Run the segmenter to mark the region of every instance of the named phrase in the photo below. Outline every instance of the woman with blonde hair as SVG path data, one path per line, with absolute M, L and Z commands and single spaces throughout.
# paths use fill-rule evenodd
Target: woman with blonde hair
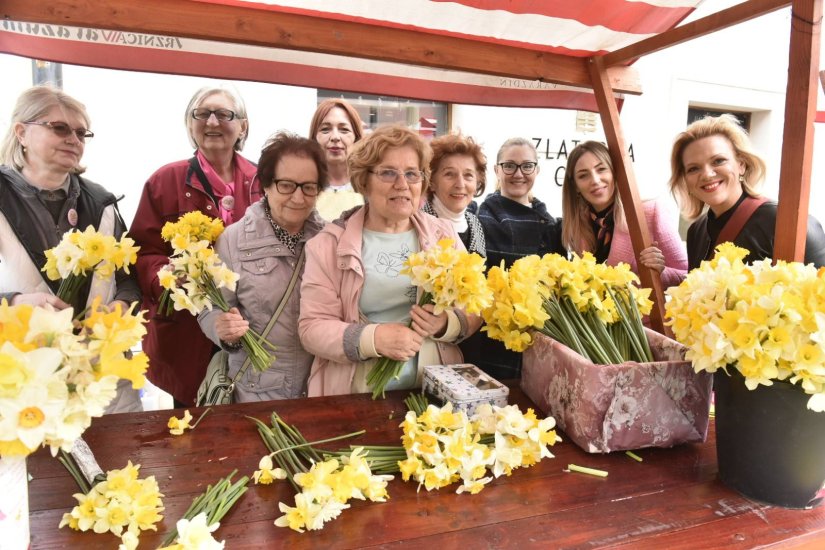
M 759 195 L 758 190 L 765 176 L 766 164 L 753 149 L 748 135 L 731 114 L 724 114 L 717 117 L 706 117 L 691 124 L 677 136 L 672 149 L 670 188 L 686 219 L 694 220 L 688 231 L 687 248 L 690 269 L 698 267 L 702 261 L 712 257 L 716 245 L 729 241 L 751 251 L 744 261 L 751 262 L 773 257 L 777 204 Z M 820 267 L 825 265 L 825 235 L 819 221 L 808 215 L 806 247 L 804 261 Z
M 599 262 L 615 265 L 621 262 L 629 264 L 634 272 L 638 274 L 637 262 L 625 219 L 620 196 L 615 181 L 612 162 L 607 147 L 599 142 L 587 141 L 576 146 L 569 154 L 562 189 L 562 213 L 563 222 L 562 240 L 568 249 L 580 255 L 584 252 L 591 252 Z M 643 205 L 647 225 L 653 240 L 652 245 L 641 252 L 638 259 L 640 263 L 659 272 L 664 286 L 678 285 L 685 276 L 687 268 L 686 251 L 675 224 L 666 214 L 663 207 L 657 201 L 645 201 Z

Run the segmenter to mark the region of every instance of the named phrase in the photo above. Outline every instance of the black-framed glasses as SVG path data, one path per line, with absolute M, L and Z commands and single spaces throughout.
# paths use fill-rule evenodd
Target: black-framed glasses
M 521 170 L 522 174 L 528 175 L 533 173 L 538 165 L 538 163 L 530 161 L 519 164 L 511 161 L 498 163 L 505 175 L 511 175 L 515 174 L 517 170 Z
M 391 168 L 380 168 L 375 170 L 370 170 L 369 172 L 377 176 L 379 180 L 385 183 L 395 183 L 399 176 L 403 176 L 407 183 L 412 184 L 416 184 L 422 181 L 424 176 L 424 172 L 417 170 L 410 170 L 402 171 Z
M 37 122 L 39 121 L 28 121 L 23 123 L 26 124 L 43 126 L 49 129 L 58 136 L 64 138 L 74 134 L 80 142 L 85 142 L 85 140 L 94 137 L 94 133 L 86 128 L 72 128 L 68 123 L 57 121 Z
M 313 197 L 318 195 L 320 191 L 320 185 L 315 182 L 310 182 L 298 183 L 291 180 L 281 179 L 283 180 L 272 180 L 276 188 L 279 193 L 287 195 L 295 192 L 299 187 L 305 196 Z
M 213 114 L 219 122 L 226 122 L 234 120 L 238 115 L 233 111 L 228 109 L 219 109 L 213 110 L 205 108 L 196 108 L 191 111 L 191 115 L 193 119 L 207 121 Z

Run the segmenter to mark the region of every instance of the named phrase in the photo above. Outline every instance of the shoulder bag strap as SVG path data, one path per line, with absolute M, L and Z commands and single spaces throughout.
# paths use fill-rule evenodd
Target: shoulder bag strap
M 261 336 L 266 339 L 273 328 L 286 305 L 296 285 L 298 277 L 305 260 L 305 245 L 297 261 L 287 288 L 282 298 L 273 315 Z M 232 385 L 234 388 L 235 381 L 241 377 L 251 363 L 251 360 L 248 355 L 241 368 L 232 381 Z
M 726 242 L 732 242 L 739 234 L 749 219 L 758 208 L 768 200 L 764 197 L 747 197 L 739 206 L 725 225 L 720 232 L 711 250 L 715 249 L 717 245 Z

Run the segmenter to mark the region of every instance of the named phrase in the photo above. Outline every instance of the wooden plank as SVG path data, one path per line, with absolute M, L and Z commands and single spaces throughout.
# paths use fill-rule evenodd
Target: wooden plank
M 249 8 L 241 6 L 194 2 L 189 0 L 111 0 L 103 4 L 89 0 L 3 0 L 0 13 L 5 19 L 146 33 L 317 52 L 378 60 L 590 88 L 590 82 L 586 59 L 450 36 L 430 34 L 417 30 L 384 27 L 357 22 L 339 21 L 310 16 Z M 618 93 L 641 94 L 641 86 L 637 71 L 630 67 L 614 67 L 609 74 L 611 85 Z
M 614 177 L 621 199 L 635 254 L 638 259 L 640 252 L 652 244 L 632 165 L 621 129 L 618 108 L 615 97 L 609 85 L 603 60 L 599 57 L 592 57 L 591 62 L 591 71 L 593 86 L 614 168 Z M 664 295 L 660 275 L 657 271 L 638 263 L 638 270 L 642 286 L 652 289 L 651 296 L 654 306 L 650 314 L 651 328 L 663 334 L 670 334 L 669 329 L 664 326 Z
M 672 29 L 604 55 L 604 62 L 607 67 L 630 62 L 640 57 L 729 27 L 775 11 L 791 4 L 791 0 L 749 0 L 684 25 Z
M 774 245 L 774 260 L 804 261 L 809 205 L 814 133 L 814 123 L 816 111 L 822 16 L 822 0 L 794 0 L 792 8 L 788 77 L 785 105 L 785 121 L 783 134 L 782 157 L 779 184 L 779 196 Z

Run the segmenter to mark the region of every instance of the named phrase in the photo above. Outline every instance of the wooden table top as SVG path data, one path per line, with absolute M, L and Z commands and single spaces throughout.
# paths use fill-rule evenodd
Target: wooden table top
M 669 550 L 704 548 L 825 548 L 825 506 L 805 511 L 776 508 L 746 499 L 718 482 L 713 425 L 706 443 L 666 449 L 644 449 L 637 452 L 645 461 L 638 463 L 621 452 L 604 455 L 587 454 L 567 440 L 550 448 L 555 457 L 495 480 L 477 495 L 455 494 L 453 487 L 430 492 L 398 477 L 389 484 L 390 501 L 383 503 L 351 501 L 352 506 L 320 531 L 300 533 L 274 526 L 279 501 L 294 505 L 294 494 L 290 484 L 250 485 L 247 492 L 223 520 L 215 538 L 226 540 L 226 548 L 363 548 L 374 547 L 459 548 L 665 548 Z M 366 394 L 215 407 L 196 429 L 178 437 L 170 435 L 166 425 L 173 410 L 112 415 L 97 419 L 84 435 L 104 471 L 125 466 L 128 459 L 141 466 L 141 478 L 154 474 L 164 495 L 164 520 L 158 524 L 158 532 L 146 531 L 140 535 L 140 548 L 156 548 L 199 493 L 234 469 L 251 477 L 265 448 L 249 415 L 268 422 L 274 408 L 286 422 L 297 426 L 310 441 L 363 429 L 368 432 L 356 441 L 368 444 L 400 444 L 400 423 L 406 410 L 402 401 L 408 392 L 389 392 L 387 400 L 373 401 Z M 82 533 L 57 526 L 63 514 L 75 505 L 76 483 L 46 449 L 29 456 L 31 548 L 115 549 L 120 540 L 111 534 Z M 609 471 L 607 479 L 563 471 L 570 463 Z M 525 409 L 531 403 L 517 387 L 511 387 L 510 401 Z M 201 410 L 193 408 L 191 412 L 196 419 Z

